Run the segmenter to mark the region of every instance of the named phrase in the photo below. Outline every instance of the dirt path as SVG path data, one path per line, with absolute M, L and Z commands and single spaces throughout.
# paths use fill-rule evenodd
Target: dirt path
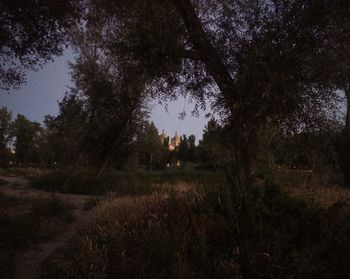
M 6 184 L 0 186 L 0 191 L 9 196 L 18 197 L 22 197 L 20 196 L 27 197 L 50 197 L 55 196 L 61 198 L 70 203 L 74 206 L 80 206 L 86 202 L 90 198 L 85 195 L 68 194 L 58 193 L 52 193 L 30 188 L 26 179 L 19 177 L 4 177 L 0 176 L 1 180 L 6 182 Z
M 44 260 L 59 248 L 64 246 L 77 232 L 77 230 L 81 223 L 84 222 L 86 213 L 82 208 L 88 197 L 80 195 L 64 194 L 57 193 L 55 195 L 72 204 L 73 208 L 73 221 L 69 226 L 65 232 L 60 235 L 55 239 L 40 243 L 32 247 L 19 256 L 16 261 L 17 265 L 15 270 L 14 279 L 35 279 L 40 278 L 40 267 Z M 25 179 L 17 177 L 0 177 L 0 179 L 7 183 L 0 186 L 1 192 L 7 195 L 17 197 L 51 197 L 53 194 L 34 189 L 28 188 L 28 183 Z

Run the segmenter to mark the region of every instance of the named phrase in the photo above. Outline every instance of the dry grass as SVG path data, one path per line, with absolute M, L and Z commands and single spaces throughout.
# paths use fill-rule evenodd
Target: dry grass
M 333 212 L 315 206 L 311 203 L 293 199 L 273 185 L 254 188 L 249 196 L 248 205 L 236 221 L 232 222 L 236 212 L 234 207 L 226 207 L 224 200 L 227 192 L 211 192 L 190 183 L 169 183 L 160 184 L 159 192 L 141 196 L 118 197 L 114 194 L 107 197 L 93 209 L 75 241 L 68 247 L 52 256 L 44 265 L 44 278 L 116 278 L 165 278 L 249 278 L 296 278 L 301 274 L 305 274 L 305 278 L 334 278 L 328 275 L 335 273 L 340 279 L 346 272 L 346 262 L 349 258 L 349 248 L 347 214 L 335 221 Z M 348 196 L 346 189 L 312 188 L 288 185 L 288 189 L 296 196 L 311 198 L 318 196 L 320 203 L 327 207 L 343 198 Z
M 89 216 L 86 224 L 85 228 L 97 227 L 101 227 L 100 225 L 96 226 L 96 224 L 107 223 L 116 225 L 118 228 L 122 224 L 135 221 L 140 219 L 147 213 L 149 208 L 156 204 L 158 204 L 162 201 L 168 198 L 168 194 L 151 194 L 153 195 L 148 195 L 132 197 L 116 197 L 112 195 L 106 198 L 105 202 L 101 203 L 101 205 L 95 208 Z M 108 228 L 112 230 L 114 228 Z
M 317 204 L 325 208 L 327 208 L 337 203 L 341 203 L 350 205 L 350 188 L 346 188 L 333 182 L 339 180 L 339 177 L 334 178 L 334 175 L 325 179 L 326 174 L 323 174 L 323 179 L 321 179 L 321 175 L 314 174 L 310 171 L 281 168 L 274 170 L 274 177 L 277 184 L 282 186 L 291 196 L 308 200 Z
M 324 207 L 329 207 L 337 203 L 342 203 L 350 205 L 350 189 L 339 186 L 314 186 L 310 187 L 304 187 L 306 188 L 298 187 L 288 187 L 287 190 L 292 196 L 296 197 L 309 199 Z
M 120 196 L 116 193 L 104 197 L 90 213 L 78 236 L 70 246 L 52 256 L 44 266 L 44 278 L 114 278 L 116 274 L 120 278 L 244 278 L 295 278 L 300 274 L 305 274 L 305 278 L 331 278 L 329 274 L 337 274 L 339 279 L 347 272 L 345 263 L 349 258 L 348 248 L 350 243 L 348 239 L 348 213 L 344 214 L 331 205 L 349 201 L 350 190 L 338 187 L 316 186 L 310 179 L 310 173 L 292 171 L 281 177 L 281 184 L 293 197 L 302 197 L 303 201 L 291 198 L 272 184 L 252 189 L 246 201 L 248 205 L 238 215 L 235 207 L 230 207 L 225 188 L 218 188 L 214 185 L 204 185 L 198 182 L 170 181 L 166 182 L 160 181 L 155 185 L 153 192 L 146 195 Z M 316 207 L 311 200 L 321 205 L 325 208 Z M 292 179 L 288 181 L 288 175 L 293 175 Z
M 78 278 L 82 276 L 86 278 L 105 278 L 112 274 L 118 274 L 119 278 L 138 278 L 143 269 L 154 272 L 147 260 L 157 262 L 157 269 L 164 264 L 170 267 L 161 268 L 164 273 L 158 278 L 166 278 L 165 272 L 171 272 L 170 268 L 175 268 L 179 272 L 184 268 L 181 255 L 184 251 L 178 241 L 173 238 L 174 230 L 188 230 L 188 226 L 192 226 L 193 216 L 190 205 L 185 199 L 178 198 L 174 199 L 167 193 L 156 193 L 156 194 L 133 197 L 120 197 L 110 196 L 92 211 L 80 231 L 80 236 L 73 248 L 75 254 L 69 263 L 65 263 L 65 268 L 56 271 L 57 264 L 49 265 L 44 278 Z M 174 261 L 174 255 L 178 255 L 178 259 Z M 196 234 L 189 234 L 191 237 Z M 179 238 L 184 237 L 179 234 Z M 175 223 L 179 225 L 174 227 Z

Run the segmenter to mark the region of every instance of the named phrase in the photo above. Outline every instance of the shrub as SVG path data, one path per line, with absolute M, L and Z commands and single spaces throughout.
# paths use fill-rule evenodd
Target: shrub
M 350 252 L 344 253 L 343 247 L 349 247 L 350 243 L 349 235 L 349 219 L 343 218 L 339 225 L 333 226 L 328 216 L 329 210 L 317 206 L 313 203 L 294 198 L 283 192 L 275 185 L 268 184 L 259 189 L 255 188 L 246 198 L 246 205 L 240 217 L 239 228 L 241 243 L 240 247 L 241 259 L 240 263 L 243 273 L 247 274 L 253 278 L 342 278 L 347 278 L 347 262 L 350 258 Z M 339 241 L 343 242 L 343 246 L 333 244 Z M 338 230 L 340 225 L 342 229 Z
M 31 178 L 29 180 L 31 187 L 41 190 L 53 192 L 60 192 L 65 181 L 66 177 L 65 173 L 56 171 L 40 176 L 29 177 Z

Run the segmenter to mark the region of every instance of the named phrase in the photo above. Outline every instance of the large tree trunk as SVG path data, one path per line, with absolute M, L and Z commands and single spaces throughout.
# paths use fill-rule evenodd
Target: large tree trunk
M 248 179 L 252 178 L 255 172 L 256 165 L 257 149 L 257 130 L 254 128 L 252 128 L 246 132 L 246 134 L 242 139 L 241 145 L 239 149 L 241 150 L 240 154 L 241 156 L 240 161 L 242 165 L 241 170 L 241 174 L 244 178 Z
M 225 106 L 230 109 L 231 115 L 239 117 L 240 121 L 234 120 L 236 127 L 233 127 L 233 135 L 236 139 L 237 146 L 233 148 L 233 155 L 238 161 L 236 165 L 238 169 L 234 168 L 232 175 L 240 175 L 243 183 L 248 182 L 253 174 L 255 169 L 257 137 L 256 123 L 249 121 L 247 116 L 240 109 L 238 94 L 235 89 L 235 83 L 228 70 L 226 65 L 224 64 L 205 31 L 200 20 L 197 15 L 191 0 L 172 0 L 173 4 L 181 16 L 186 26 L 195 50 L 198 54 L 199 58 L 205 65 L 208 71 L 214 79 L 224 98 Z
M 172 0 L 174 5 L 181 16 L 186 26 L 195 49 L 199 55 L 199 59 L 203 62 L 218 86 L 225 98 L 226 106 L 232 110 L 235 108 L 235 102 L 237 99 L 237 95 L 234 89 L 234 82 L 225 64 L 222 62 L 220 57 L 210 40 L 204 29 L 200 20 L 197 15 L 191 0 Z

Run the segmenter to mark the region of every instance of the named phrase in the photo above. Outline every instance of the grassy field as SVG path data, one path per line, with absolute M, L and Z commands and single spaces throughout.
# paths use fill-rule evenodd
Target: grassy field
M 340 186 L 342 180 L 337 176 L 325 179 L 325 175 L 321 176 L 308 171 L 295 170 L 289 169 L 284 169 L 276 169 L 274 173 L 275 182 L 294 197 L 298 197 L 326 208 L 336 204 L 350 205 L 350 188 Z
M 78 232 L 69 243 L 52 254 L 43 262 L 41 279 L 66 278 L 78 279 L 87 278 L 274 278 L 349 278 L 350 246 L 350 209 L 349 202 L 350 190 L 333 185 L 329 186 L 319 184 L 308 171 L 278 170 L 273 179 L 262 180 L 239 197 L 230 195 L 230 186 L 219 173 L 188 172 L 182 173 L 152 172 L 148 173 L 110 172 L 98 182 L 92 174 L 82 172 L 67 181 L 65 174 L 56 172 L 33 176 L 30 181 L 32 188 L 63 193 L 76 193 L 88 195 L 83 207 L 88 217 L 80 226 Z M 27 200 L 19 201 L 4 197 L 2 204 L 6 212 L 14 212 L 10 222 L 19 223 L 16 216 L 37 216 L 51 211 L 49 204 L 58 202 L 53 200 L 39 202 Z M 17 236 L 40 241 L 50 230 L 46 228 L 42 232 L 40 227 L 30 234 L 31 229 L 14 226 Z M 6 252 L 2 255 L 4 264 L 2 268 L 11 267 L 12 258 Z M 66 216 L 70 207 L 64 206 L 59 216 Z M 6 249 L 14 254 L 26 247 Z M 42 210 L 31 207 L 35 202 Z M 68 216 L 63 222 L 69 222 Z M 6 206 L 13 209 L 7 211 Z
M 154 179 L 150 185 L 158 185 L 150 191 L 142 191 L 140 195 L 135 194 L 133 187 L 127 196 L 127 190 L 120 196 L 118 191 L 91 211 L 87 222 L 71 245 L 55 253 L 45 262 L 43 278 L 345 278 L 349 275 L 350 249 L 350 211 L 343 194 L 349 195 L 349 190 L 336 187 L 313 186 L 313 197 L 309 193 L 310 185 L 290 184 L 280 187 L 271 182 L 250 189 L 238 204 L 233 203 L 228 191 L 229 185 L 218 179 L 198 181 L 194 179 L 182 180 L 180 175 L 174 180 L 167 181 L 164 177 Z M 161 185 L 168 185 L 173 191 L 166 191 L 153 181 L 162 181 Z M 304 181 L 302 174 L 299 181 Z M 151 176 L 155 174 L 141 174 Z

